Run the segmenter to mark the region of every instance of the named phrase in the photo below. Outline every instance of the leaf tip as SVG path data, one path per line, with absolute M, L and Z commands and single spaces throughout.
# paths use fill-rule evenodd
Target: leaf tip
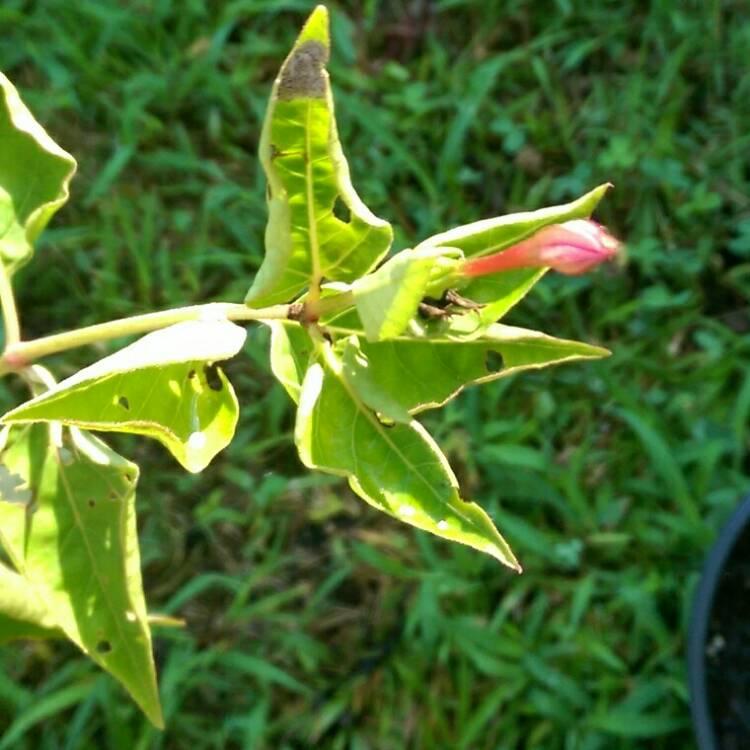
M 327 48 L 330 46 L 329 23 L 329 13 L 327 7 L 322 4 L 318 4 L 314 9 L 306 21 L 301 31 L 295 46 L 306 41 L 311 40 L 317 41 Z
M 508 545 L 507 544 L 500 546 L 493 545 L 493 549 L 486 548 L 485 551 L 504 565 L 512 570 L 519 575 L 523 573 L 523 568 Z
M 324 99 L 327 91 L 327 82 L 324 70 L 330 51 L 329 16 L 325 6 L 319 5 L 313 11 L 307 20 L 281 70 L 278 81 L 278 97 L 282 100 L 305 98 Z

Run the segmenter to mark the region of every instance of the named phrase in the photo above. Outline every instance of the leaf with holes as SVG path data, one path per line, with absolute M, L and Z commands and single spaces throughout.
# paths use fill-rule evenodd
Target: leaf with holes
M 266 256 L 246 298 L 248 304 L 259 306 L 292 300 L 306 287 L 317 287 L 323 278 L 350 282 L 369 271 L 386 253 L 394 235 L 389 224 L 373 215 L 352 187 L 348 166 L 339 141 L 334 115 L 333 99 L 325 66 L 329 56 L 330 45 L 327 10 L 319 5 L 310 16 L 282 67 L 274 84 L 260 140 L 259 154 L 268 182 L 268 219 L 265 238 Z
M 441 406 L 454 397 L 466 386 L 484 383 L 528 370 L 541 368 L 573 361 L 606 357 L 611 353 L 607 349 L 581 342 L 556 338 L 537 331 L 493 323 L 479 338 L 456 339 L 451 337 L 450 329 L 429 335 L 423 340 L 408 339 L 375 343 L 361 342 L 361 353 L 370 381 L 377 383 L 377 389 L 411 413 Z
M 109 449 L 103 442 L 75 428 L 67 429 L 54 424 L 15 427 L 0 458 L 8 474 L 16 480 L 16 493 L 9 499 L 0 494 L 0 539 L 27 590 L 27 613 L 45 628 L 57 627 L 99 665 L 120 681 L 155 725 L 163 726 L 151 649 L 151 639 L 142 588 L 134 506 L 134 493 L 138 475 L 137 467 Z M 17 491 L 28 490 L 27 502 L 20 502 Z
M 388 341 L 366 342 L 356 313 L 349 311 L 326 323 L 327 330 L 338 338 L 337 349 L 343 353 L 344 372 L 350 384 L 370 407 L 391 419 L 402 421 L 410 415 L 443 405 L 468 385 L 484 383 L 521 372 L 579 360 L 604 358 L 611 353 L 605 348 L 578 341 L 556 338 L 540 332 L 496 323 L 476 331 L 476 320 L 467 326 L 471 316 L 435 321 L 414 322 L 408 332 Z M 299 336 L 286 334 L 283 348 L 277 344 L 275 371 L 292 372 L 292 363 L 304 360 L 299 348 L 305 340 Z M 299 384 L 304 373 L 299 366 L 294 371 L 294 382 Z M 291 324 L 282 324 L 276 336 L 282 337 Z
M 33 251 L 33 243 L 54 214 L 68 199 L 68 184 L 76 169 L 76 163 L 72 156 L 59 147 L 42 128 L 23 103 L 11 82 L 0 72 L 0 141 L 5 158 L 0 159 L 0 260 L 11 273 L 29 260 Z
M 346 380 L 340 360 L 327 344 L 323 350 L 323 359 L 309 366 L 303 383 L 295 428 L 295 440 L 302 460 L 308 467 L 347 477 L 354 492 L 374 507 L 402 521 L 446 539 L 462 543 L 489 554 L 508 566 L 520 571 L 520 567 L 508 545 L 496 529 L 488 515 L 477 505 L 462 498 L 454 475 L 439 447 L 418 422 L 384 424 L 360 398 Z
M 149 334 L 133 344 L 81 371 L 49 390 L 6 414 L 1 420 L 7 424 L 53 421 L 94 430 L 123 432 L 145 435 L 159 440 L 189 472 L 199 472 L 232 440 L 238 417 L 238 403 L 231 385 L 216 362 L 232 357 L 241 349 L 246 335 L 245 330 L 226 320 L 196 320 L 183 322 Z
M 466 257 L 489 255 L 511 246 L 548 225 L 562 223 L 570 220 L 588 218 L 611 186 L 607 183 L 599 186 L 571 203 L 479 221 L 452 229 L 428 238 L 418 245 L 418 249 L 441 247 L 456 248 L 462 251 Z M 523 298 L 544 274 L 546 269 L 531 268 L 514 270 L 473 279 L 461 289 L 462 295 L 484 306 L 473 317 L 478 317 L 483 325 L 494 323 Z

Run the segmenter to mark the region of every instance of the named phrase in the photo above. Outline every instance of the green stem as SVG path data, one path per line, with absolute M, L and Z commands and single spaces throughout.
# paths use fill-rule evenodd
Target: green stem
M 17 343 L 20 339 L 20 328 L 17 310 L 15 300 L 9 275 L 4 264 L 0 261 L 0 302 L 2 309 L 5 337 L 5 344 L 6 348 Z
M 129 317 L 23 342 L 19 341 L 8 345 L 0 361 L 0 374 L 25 367 L 38 358 L 94 343 L 124 336 L 141 334 L 163 328 L 176 323 L 189 320 L 224 318 L 236 321 L 287 319 L 289 312 L 289 305 L 283 305 L 254 309 L 241 304 L 227 303 L 207 303 Z M 5 313 L 5 298 L 2 306 Z

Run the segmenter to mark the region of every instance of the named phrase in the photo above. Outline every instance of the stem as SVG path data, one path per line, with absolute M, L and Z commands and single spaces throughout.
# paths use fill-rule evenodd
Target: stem
M 8 345 L 0 361 L 0 374 L 25 367 L 35 359 L 90 344 L 124 336 L 144 333 L 163 328 L 176 323 L 191 320 L 223 318 L 236 321 L 287 319 L 290 306 L 283 305 L 254 309 L 241 304 L 229 303 L 207 303 L 129 317 L 23 342 L 17 341 Z M 6 311 L 5 300 L 3 296 L 3 311 Z
M 2 307 L 2 311 L 5 335 L 5 344 L 6 348 L 15 344 L 20 341 L 20 328 L 17 310 L 14 296 L 9 276 L 4 264 L 0 261 L 0 303 Z

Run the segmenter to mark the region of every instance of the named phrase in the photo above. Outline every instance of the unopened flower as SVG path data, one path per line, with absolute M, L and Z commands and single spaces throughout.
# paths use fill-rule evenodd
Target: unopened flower
M 619 241 L 607 232 L 605 228 L 591 220 L 572 220 L 562 224 L 548 225 L 530 237 L 493 255 L 469 259 L 463 264 L 462 273 L 466 276 L 477 276 L 521 268 L 548 267 L 565 274 L 574 275 L 585 273 L 600 263 L 614 257 L 620 246 Z

